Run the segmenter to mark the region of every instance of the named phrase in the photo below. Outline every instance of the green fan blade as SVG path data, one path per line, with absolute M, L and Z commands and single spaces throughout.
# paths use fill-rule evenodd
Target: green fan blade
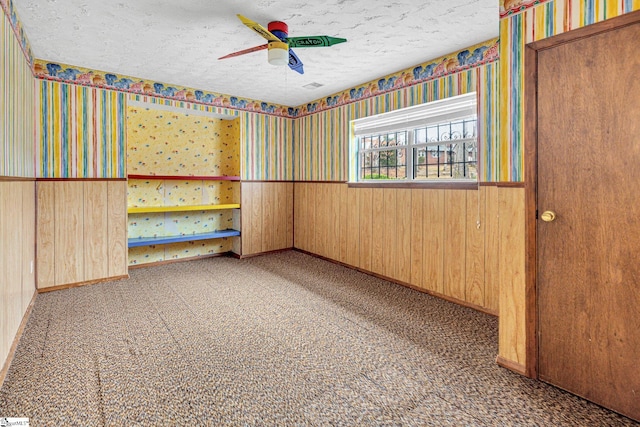
M 340 43 L 346 42 L 347 39 L 328 36 L 305 36 L 301 37 L 288 37 L 287 41 L 290 47 L 294 48 L 317 47 L 325 47 L 334 45 Z

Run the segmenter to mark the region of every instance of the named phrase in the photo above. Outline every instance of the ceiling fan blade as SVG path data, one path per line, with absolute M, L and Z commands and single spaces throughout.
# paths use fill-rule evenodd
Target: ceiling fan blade
M 301 37 L 288 37 L 287 41 L 291 47 L 301 48 L 304 47 L 326 47 L 345 42 L 348 40 L 347 39 L 328 36 L 303 36 Z
M 266 39 L 266 40 L 280 42 L 281 40 L 257 22 L 251 20 L 237 13 L 238 18 L 242 21 L 242 23 L 256 32 Z
M 238 56 L 254 52 L 261 50 L 267 49 L 268 45 L 269 44 L 265 44 L 263 45 L 257 46 L 239 51 L 226 55 L 222 57 L 218 58 L 220 60 Z
M 290 49 L 289 50 L 289 62 L 288 64 L 291 69 L 301 74 L 304 74 L 303 65 L 303 64 L 294 52 Z

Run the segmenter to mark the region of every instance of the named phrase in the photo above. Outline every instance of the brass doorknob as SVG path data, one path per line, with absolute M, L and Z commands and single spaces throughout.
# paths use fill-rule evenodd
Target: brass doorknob
M 543 212 L 541 216 L 541 219 L 546 222 L 551 222 L 555 220 L 556 218 L 556 213 L 550 210 L 546 210 L 548 211 Z

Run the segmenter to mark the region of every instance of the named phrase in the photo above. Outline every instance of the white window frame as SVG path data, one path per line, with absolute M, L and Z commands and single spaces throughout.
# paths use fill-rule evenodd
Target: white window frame
M 414 177 L 415 166 L 413 157 L 414 149 L 424 148 L 429 155 L 431 147 L 448 145 L 447 141 L 415 143 L 416 131 L 434 125 L 450 123 L 472 118 L 476 119 L 476 135 L 470 138 L 465 138 L 449 140 L 457 144 L 475 143 L 478 148 L 478 115 L 477 96 L 476 91 L 464 94 L 406 108 L 396 110 L 386 113 L 370 116 L 352 121 L 354 136 L 357 172 L 353 175 L 355 182 L 372 183 L 423 182 L 477 182 L 478 178 L 442 178 Z M 378 151 L 399 150 L 406 149 L 406 178 L 376 179 L 361 179 L 363 153 Z M 406 144 L 372 149 L 362 149 L 360 142 L 361 137 L 387 134 L 406 131 Z M 478 167 L 478 160 L 476 159 L 476 171 Z

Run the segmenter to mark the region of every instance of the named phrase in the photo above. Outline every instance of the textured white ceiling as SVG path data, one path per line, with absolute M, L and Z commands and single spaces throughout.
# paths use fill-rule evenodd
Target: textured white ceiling
M 128 1 L 82 0 L 12 0 L 22 22 L 35 57 L 39 59 L 235 96 L 291 106 L 298 106 L 309 102 L 493 38 L 498 36 L 499 0 L 352 0 L 298 0 L 226 0 L 142 0 Z M 347 38 L 348 42 L 325 48 L 297 48 L 296 53 L 304 64 L 305 75 L 301 75 L 284 66 L 279 67 L 268 64 L 266 50 L 224 60 L 216 59 L 226 54 L 265 43 L 264 39 L 241 23 L 237 16 L 238 12 L 266 27 L 269 21 L 280 20 L 288 23 L 290 36 L 325 35 Z M 313 90 L 302 87 L 315 82 L 324 86 Z

